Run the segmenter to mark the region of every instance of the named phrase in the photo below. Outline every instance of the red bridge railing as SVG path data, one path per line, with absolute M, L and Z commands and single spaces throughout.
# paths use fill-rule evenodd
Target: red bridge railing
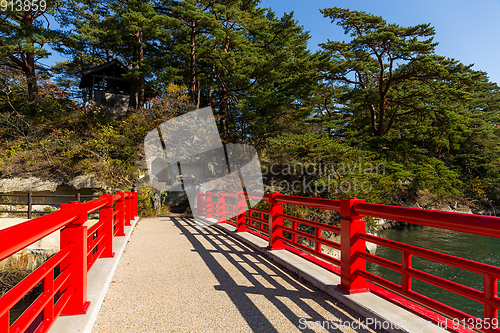
M 428 210 L 366 203 L 356 198 L 341 200 L 334 200 L 293 196 L 274 193 L 264 195 L 248 193 L 199 192 L 197 214 L 209 218 L 217 218 L 219 223 L 228 223 L 235 226 L 237 232 L 248 231 L 269 241 L 268 248 L 272 250 L 287 249 L 340 275 L 339 288 L 349 294 L 371 291 L 453 331 L 460 332 L 500 332 L 498 315 L 500 307 L 500 299 L 498 295 L 498 281 L 500 277 L 500 268 L 490 265 L 406 244 L 366 234 L 365 216 L 394 220 L 402 222 L 500 238 L 500 218 L 496 217 Z M 483 304 L 484 308 L 484 320 L 432 299 L 412 290 L 412 279 L 416 279 Z M 412 257 L 422 258 L 479 274 L 483 276 L 483 289 L 479 290 L 415 269 L 412 265 Z M 283 204 L 311 207 L 339 212 L 341 216 L 340 227 L 283 214 Z M 366 252 L 366 241 L 401 252 L 402 264 L 394 262 Z M 398 284 L 368 272 L 365 267 L 367 261 L 402 274 L 402 283 Z M 269 210 L 260 209 L 247 208 L 247 199 L 261 200 L 269 203 Z M 341 235 L 341 243 L 333 242 L 322 237 L 322 229 Z M 340 260 L 322 252 L 322 245 L 342 251 Z M 299 230 L 298 225 L 304 225 L 315 228 L 313 234 Z M 314 242 L 314 248 L 309 247 L 298 241 L 298 237 Z M 291 227 L 283 225 L 284 220 L 290 221 Z M 284 232 L 288 233 L 291 237 L 284 237 Z
M 113 236 L 124 236 L 124 226 L 128 225 L 138 214 L 138 192 L 121 192 L 114 195 L 108 194 L 102 195 L 97 199 L 84 203 L 76 201 L 61 205 L 61 210 L 11 227 L 0 231 L 0 261 L 6 258 L 54 232 L 60 231 L 60 251 L 54 255 L 8 292 L 0 298 L 0 333 L 21 332 L 47 332 L 59 315 L 73 315 L 86 313 L 90 304 L 87 300 L 87 274 L 98 258 L 113 257 Z M 14 323 L 10 323 L 10 310 L 41 281 L 43 292 Z M 99 210 L 99 221 L 89 229 L 84 225 L 89 214 Z

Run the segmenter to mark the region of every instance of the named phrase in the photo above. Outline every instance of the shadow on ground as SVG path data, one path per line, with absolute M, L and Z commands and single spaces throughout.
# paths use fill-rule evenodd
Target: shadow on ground
M 283 332 L 287 326 L 289 330 L 294 328 L 304 332 L 386 332 L 383 330 L 373 329 L 363 324 L 366 319 L 355 313 L 328 295 L 271 261 L 265 256 L 255 251 L 219 229 L 214 227 L 201 227 L 192 218 L 180 217 L 170 217 L 171 220 L 187 239 L 215 277 L 219 284 L 214 286 L 216 290 L 225 292 L 241 314 L 253 332 Z

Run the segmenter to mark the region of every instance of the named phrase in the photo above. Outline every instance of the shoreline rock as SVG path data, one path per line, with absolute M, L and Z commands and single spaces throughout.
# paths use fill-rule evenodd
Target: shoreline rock
M 57 180 L 43 180 L 37 177 L 21 178 L 16 177 L 14 178 L 0 179 L 0 193 L 19 192 L 37 192 L 46 191 L 55 192 L 58 187 L 63 184 L 63 181 Z
M 76 177 L 68 181 L 49 179 L 43 179 L 36 177 L 23 178 L 17 177 L 0 179 L 0 193 L 25 192 L 39 192 L 48 191 L 53 193 L 57 191 L 59 187 L 64 187 L 75 190 L 86 189 L 92 189 L 108 191 L 112 188 L 105 183 L 96 179 L 94 174 L 84 174 Z

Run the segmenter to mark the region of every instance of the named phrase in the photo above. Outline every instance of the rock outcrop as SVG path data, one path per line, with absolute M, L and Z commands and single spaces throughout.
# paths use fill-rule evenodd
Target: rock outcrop
M 111 188 L 105 183 L 96 179 L 94 174 L 87 174 L 85 175 L 77 176 L 69 181 L 55 180 L 51 179 L 45 180 L 37 177 L 19 178 L 18 177 L 5 179 L 0 179 L 0 193 L 25 192 L 39 192 L 46 191 L 55 192 L 59 186 L 64 186 L 73 189 L 79 190 L 84 188 L 89 189 L 101 189 L 108 192 Z
M 64 181 L 56 180 L 43 180 L 39 178 L 35 177 L 25 178 L 19 178 L 15 178 L 5 179 L 0 179 L 0 193 L 19 192 L 37 192 L 46 191 L 55 192 L 58 186 L 62 185 Z
M 65 184 L 66 185 L 71 188 L 74 189 L 78 190 L 83 188 L 102 189 L 106 191 L 109 189 L 109 186 L 105 183 L 96 179 L 94 174 L 86 174 L 85 175 L 81 175 L 74 178 Z
M 457 200 L 447 199 L 443 199 L 434 194 L 429 193 L 422 191 L 417 191 L 412 199 L 398 204 L 402 206 L 415 208 L 461 213 L 482 215 L 499 216 L 500 208 L 492 206 L 490 207 L 469 205 L 467 202 L 460 202 Z M 383 230 L 395 228 L 406 225 L 407 223 L 392 220 L 388 220 L 377 218 L 375 218 L 376 228 L 377 231 L 383 231 Z

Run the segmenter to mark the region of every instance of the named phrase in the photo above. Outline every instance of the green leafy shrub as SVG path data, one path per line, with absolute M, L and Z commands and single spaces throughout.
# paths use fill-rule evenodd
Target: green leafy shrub
M 148 187 L 140 188 L 139 191 L 138 200 L 138 204 L 139 216 L 142 217 L 151 217 L 158 216 L 158 212 L 155 208 L 153 202 L 154 192 L 153 194 L 152 187 L 150 186 Z

